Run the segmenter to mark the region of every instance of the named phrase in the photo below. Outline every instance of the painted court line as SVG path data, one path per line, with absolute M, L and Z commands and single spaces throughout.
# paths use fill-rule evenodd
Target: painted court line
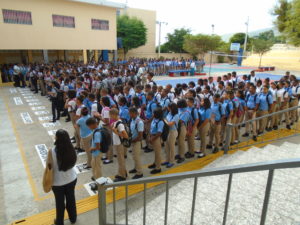
M 49 111 L 35 111 L 34 114 L 38 116 L 45 115 L 49 114 Z
M 30 103 L 33 102 L 39 102 L 39 99 L 26 99 L 26 102 Z
M 17 93 L 17 89 L 15 88 L 10 88 L 9 90 L 11 94 Z
M 46 128 L 53 128 L 57 126 L 60 126 L 61 125 L 59 121 L 55 122 L 57 123 L 42 123 L 43 127 Z
M 49 130 L 48 132 L 49 136 L 55 136 L 55 135 L 57 131 L 58 130 Z
M 37 106 L 43 104 L 40 102 L 31 102 L 27 104 L 30 106 Z
M 32 124 L 33 122 L 33 121 L 29 113 L 28 112 L 27 112 L 20 113 L 21 116 L 24 123 L 25 124 Z
M 33 111 L 38 110 L 43 110 L 47 108 L 44 106 L 38 106 L 36 107 L 31 107 L 31 108 Z
M 23 105 L 23 102 L 21 98 L 19 97 L 15 97 L 13 98 L 16 105 Z
M 31 95 L 26 95 L 28 96 L 22 96 L 26 99 L 35 99 L 35 96 Z
M 35 148 L 38 154 L 44 168 L 45 168 L 47 158 L 48 150 L 46 145 L 44 144 L 37 144 L 39 145 L 35 145 Z
M 38 117 L 39 121 L 48 121 L 52 119 L 52 116 L 41 116 L 43 117 Z

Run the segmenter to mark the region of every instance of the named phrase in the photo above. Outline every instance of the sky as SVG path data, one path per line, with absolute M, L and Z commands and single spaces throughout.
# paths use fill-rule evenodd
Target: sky
M 266 28 L 270 28 L 273 26 L 272 22 L 274 19 L 270 12 L 276 4 L 278 0 L 186 0 L 182 1 L 176 0 L 127 0 L 128 6 L 134 8 L 138 8 L 154 10 L 157 12 L 157 20 L 160 21 L 167 22 L 169 25 L 162 25 L 162 31 L 161 38 L 162 42 L 166 42 L 166 34 L 173 31 L 174 29 L 183 27 L 191 29 L 193 34 L 201 33 L 210 34 L 212 33 L 212 24 L 214 24 L 214 33 L 220 35 L 231 33 L 242 32 L 246 32 L 246 24 L 247 18 L 249 15 L 249 32 Z M 126 0 L 112 0 L 118 2 L 125 3 Z M 158 41 L 158 25 L 157 27 L 157 43 Z

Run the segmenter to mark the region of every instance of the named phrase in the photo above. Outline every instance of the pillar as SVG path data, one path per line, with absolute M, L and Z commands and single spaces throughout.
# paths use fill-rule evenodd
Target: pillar
M 28 57 L 28 61 L 29 63 L 33 63 L 33 59 L 32 50 L 28 50 L 27 53 Z
M 98 50 L 94 50 L 95 62 L 98 62 L 98 58 L 99 58 L 98 54 Z
M 67 50 L 64 50 L 64 61 L 68 61 L 68 57 Z
M 43 50 L 43 54 L 44 62 L 47 63 L 49 62 L 48 54 L 48 50 Z
M 83 60 L 84 64 L 87 64 L 87 50 L 83 50 L 83 54 L 82 52 L 83 56 Z

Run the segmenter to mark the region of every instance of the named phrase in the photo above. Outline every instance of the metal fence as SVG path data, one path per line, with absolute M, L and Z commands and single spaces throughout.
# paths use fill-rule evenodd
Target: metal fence
M 193 192 L 193 198 L 191 204 L 190 225 L 194 225 L 194 215 L 197 192 L 198 178 L 220 175 L 228 175 L 227 190 L 222 224 L 225 225 L 227 217 L 229 203 L 231 190 L 232 179 L 234 174 L 251 172 L 262 171 L 268 171 L 268 176 L 265 190 L 264 199 L 260 220 L 260 225 L 264 225 L 266 220 L 266 219 L 274 172 L 277 169 L 295 168 L 300 167 L 300 159 L 290 159 L 286 160 L 281 160 L 242 165 L 208 169 L 204 169 L 200 171 L 195 171 L 152 177 L 109 184 L 98 184 L 99 212 L 99 225 L 107 225 L 106 210 L 106 191 L 108 188 L 112 188 L 113 194 L 113 224 L 116 224 L 116 193 L 119 187 L 125 187 L 125 223 L 128 225 L 128 189 L 130 185 L 142 184 L 144 185 L 143 196 L 143 225 L 147 224 L 146 218 L 147 210 L 146 185 L 150 183 L 159 182 L 163 182 L 166 188 L 166 192 L 164 220 L 164 224 L 168 225 L 168 215 L 169 185 L 170 181 L 192 178 L 194 179 Z
M 258 140 L 254 142 L 250 142 L 252 138 L 250 134 L 248 138 L 242 138 L 241 136 L 241 132 L 239 132 L 239 138 L 238 136 L 239 143 L 237 143 L 233 145 L 230 144 L 231 140 L 232 130 L 236 127 L 242 127 L 252 123 L 257 123 L 262 119 L 266 118 L 268 119 L 272 117 L 273 116 L 279 116 L 287 112 L 289 113 L 295 110 L 297 110 L 297 116 L 298 114 L 298 110 L 300 106 L 296 106 L 290 108 L 272 113 L 253 119 L 245 121 L 241 123 L 234 124 L 228 123 L 226 127 L 226 132 L 224 148 L 224 154 L 227 154 L 229 150 L 239 149 L 247 147 L 252 146 L 255 144 L 259 144 L 271 142 L 275 140 L 279 140 L 287 138 L 292 136 L 296 136 L 300 134 L 300 126 L 298 123 L 294 124 L 291 128 L 291 133 L 288 135 L 282 136 L 282 130 L 279 128 L 284 128 L 279 126 L 277 130 L 274 131 L 275 133 L 272 138 L 264 139 L 262 139 L 258 138 Z

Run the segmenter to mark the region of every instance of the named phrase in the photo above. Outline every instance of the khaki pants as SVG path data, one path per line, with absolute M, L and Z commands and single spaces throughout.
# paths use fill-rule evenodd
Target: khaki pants
M 90 167 L 91 167 L 91 162 L 92 156 L 90 150 L 91 145 L 92 135 L 89 136 L 84 138 L 81 138 L 81 144 L 87 155 L 87 166 Z
M 217 121 L 213 122 L 212 121 L 211 126 L 209 138 L 209 145 L 213 145 L 213 141 L 215 137 L 215 147 L 219 148 L 220 140 L 221 123 L 222 122 L 215 122 Z
M 267 123 L 267 119 L 269 118 L 265 118 L 261 119 L 257 122 L 258 124 L 259 129 L 258 129 L 260 133 L 264 131 L 266 127 Z M 257 118 L 268 114 L 268 111 L 263 111 L 259 110 L 257 113 Z
M 200 137 L 201 144 L 200 145 L 200 150 L 202 153 L 206 153 L 206 145 L 207 143 L 206 138 L 210 127 L 210 123 L 207 123 L 206 125 L 199 129 Z
M 178 135 L 178 134 L 177 130 L 170 130 L 167 141 L 165 143 L 166 158 L 166 162 L 168 162 L 174 164 L 175 160 L 175 145 L 176 139 Z
M 268 127 L 273 128 L 274 126 L 278 126 L 278 115 L 273 115 L 274 116 L 270 116 L 268 119 L 267 125 Z M 277 112 L 278 110 L 278 105 L 276 104 L 274 104 L 272 108 L 271 113 Z
M 222 120 L 221 125 L 221 140 L 220 138 L 221 143 L 223 143 L 225 136 L 227 123 L 231 123 L 231 119 L 230 118 L 226 118 L 228 119 Z
M 153 149 L 153 147 L 151 143 L 150 142 L 151 135 L 150 134 L 151 122 L 149 121 L 147 122 L 145 122 L 145 126 L 146 138 L 146 143 L 148 147 L 148 148 Z
M 141 143 L 140 141 L 138 142 L 132 143 L 132 154 L 135 165 L 135 168 L 137 172 L 136 174 L 138 175 L 142 175 L 143 174 L 142 169 L 141 159 L 140 155 L 141 149 Z
M 93 155 L 92 158 L 91 163 L 93 176 L 95 179 L 100 178 L 102 176 L 101 163 L 102 163 L 101 160 L 101 154 L 102 156 L 101 152 L 99 155 L 95 157 Z
M 256 117 L 256 112 L 253 110 L 249 110 L 245 112 L 245 121 L 252 120 L 250 119 L 255 119 Z M 257 136 L 257 134 L 256 121 L 252 122 L 251 121 L 253 136 Z M 250 133 L 250 123 L 246 123 L 246 133 Z
M 297 109 L 295 110 L 290 111 L 291 124 L 292 123 L 293 123 L 297 122 L 298 118 L 298 111 Z M 294 99 L 290 101 L 292 102 L 289 103 L 289 107 L 291 108 L 297 106 L 298 106 L 299 102 L 297 98 Z
M 196 130 L 198 129 L 194 128 L 192 131 L 191 135 L 188 135 L 187 138 L 188 149 L 189 153 L 194 154 L 195 150 L 195 138 Z
M 153 147 L 155 155 L 155 159 L 154 162 L 156 167 L 154 168 L 157 169 L 161 169 L 161 160 L 162 162 L 161 157 L 161 140 L 162 139 L 158 138 L 153 142 Z
M 283 115 L 284 114 L 286 125 L 290 125 L 290 123 L 289 112 L 287 112 L 279 114 L 279 122 L 281 123 Z M 288 109 L 288 104 L 286 104 L 281 110 L 279 107 L 279 111 L 283 110 Z
M 185 141 L 187 130 L 186 131 L 186 126 L 182 123 L 180 127 L 180 129 L 178 139 L 178 152 L 180 156 L 180 158 L 184 158 L 184 155 L 186 151 L 185 146 Z
M 38 81 L 41 91 L 41 94 L 44 95 L 46 95 L 46 89 L 44 80 L 40 79 Z
M 126 178 L 127 173 L 126 170 L 125 158 L 124 153 L 124 149 L 122 144 L 118 145 L 114 145 L 113 147 L 116 153 L 117 153 L 118 167 L 118 175 L 124 178 Z
M 75 129 L 74 134 L 74 135 L 76 142 L 76 146 L 74 147 L 79 148 L 81 148 L 81 141 L 80 134 L 80 130 L 77 126 L 73 129 Z

